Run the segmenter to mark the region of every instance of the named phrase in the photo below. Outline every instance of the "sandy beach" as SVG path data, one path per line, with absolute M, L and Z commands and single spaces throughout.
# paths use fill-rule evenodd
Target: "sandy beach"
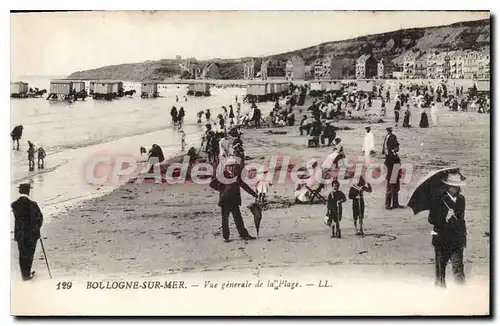
M 409 208 L 386 211 L 383 202 L 385 187 L 374 187 L 374 191 L 366 196 L 365 236 L 355 236 L 350 200 L 345 205 L 342 226 L 342 239 L 332 239 L 328 228 L 322 222 L 327 210 L 325 204 L 297 205 L 293 203 L 294 184 L 287 183 L 270 187 L 269 209 L 265 210 L 259 239 L 252 241 L 240 240 L 230 217 L 231 243 L 222 242 L 218 194 L 206 185 L 189 184 L 182 185 L 146 184 L 127 184 L 104 196 L 88 200 L 77 207 L 55 217 L 42 231 L 53 274 L 58 278 L 78 278 L 102 276 L 110 279 L 132 277 L 159 277 L 173 274 L 202 276 L 208 273 L 248 273 L 257 277 L 263 271 L 285 275 L 301 270 L 308 274 L 334 275 L 338 282 L 356 283 L 356 279 L 380 278 L 389 281 L 418 282 L 431 290 L 433 286 L 434 268 L 434 254 L 430 239 L 431 226 L 427 221 L 427 211 L 415 216 Z M 459 166 L 469 182 L 463 191 L 467 201 L 466 216 L 468 231 L 468 244 L 464 254 L 465 272 L 470 283 L 486 298 L 489 290 L 490 219 L 489 212 L 490 175 L 489 170 L 490 115 L 471 112 L 451 112 L 440 106 L 440 127 L 423 129 L 417 127 L 393 129 L 400 143 L 402 161 L 414 163 L 416 179 L 401 186 L 400 203 L 405 204 L 418 179 L 432 170 L 450 166 Z M 298 126 L 278 128 L 245 129 L 243 138 L 247 155 L 255 162 L 266 160 L 273 155 L 289 155 L 298 161 L 304 162 L 314 156 L 326 156 L 332 148 L 306 148 L 307 137 L 299 135 Z M 336 126 L 347 129 L 338 131 L 336 136 L 342 138 L 345 152 L 360 155 L 366 121 L 340 120 Z M 382 158 L 380 154 L 386 126 L 394 126 L 391 103 L 384 123 L 372 123 L 378 160 Z M 251 212 L 245 207 L 254 200 L 243 191 L 242 211 L 245 223 L 251 234 L 255 234 Z M 48 278 L 39 248 L 34 267 L 41 279 Z M 412 125 L 418 125 L 418 113 L 415 108 L 412 115 Z M 376 114 L 379 110 L 380 101 L 376 100 L 370 112 Z M 271 129 L 287 132 L 279 135 L 266 133 Z M 18 259 L 12 240 L 12 259 Z M 14 275 L 18 275 L 17 264 L 11 264 Z M 348 193 L 348 186 L 341 186 L 341 190 Z M 488 307 L 481 306 L 479 313 Z

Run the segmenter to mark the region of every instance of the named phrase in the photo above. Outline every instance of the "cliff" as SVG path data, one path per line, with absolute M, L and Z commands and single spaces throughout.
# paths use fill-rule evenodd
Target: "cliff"
M 294 55 L 299 55 L 304 58 L 306 65 L 312 64 L 316 59 L 331 55 L 343 60 L 349 64 L 348 74 L 353 76 L 355 68 L 355 61 L 360 55 L 371 52 L 378 58 L 384 58 L 395 63 L 401 63 L 403 58 L 408 52 L 417 50 L 426 51 L 433 49 L 440 51 L 447 51 L 461 49 L 478 49 L 490 46 L 490 19 L 455 23 L 450 25 L 433 27 L 406 29 L 385 33 L 369 35 L 347 40 L 329 42 L 295 51 L 259 58 L 263 60 L 270 59 L 286 60 Z M 163 80 L 167 78 L 180 77 L 182 73 L 178 60 L 165 59 L 158 61 L 148 61 L 141 63 L 108 66 L 95 69 L 76 72 L 67 77 L 73 79 L 113 79 L 137 81 L 148 80 Z M 202 68 L 207 62 L 215 62 L 219 65 L 220 73 L 220 79 L 243 79 L 243 62 L 251 58 L 241 58 L 239 59 L 218 59 L 207 61 L 201 61 L 197 64 Z

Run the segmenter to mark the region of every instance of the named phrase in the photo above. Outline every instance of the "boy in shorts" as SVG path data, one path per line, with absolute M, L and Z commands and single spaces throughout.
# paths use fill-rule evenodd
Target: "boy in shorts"
M 331 237 L 334 238 L 341 238 L 341 234 L 340 223 L 342 216 L 342 203 L 346 202 L 346 197 L 344 193 L 339 190 L 340 185 L 338 181 L 335 179 L 332 183 L 333 189 L 328 196 L 327 203 L 327 212 L 325 222 L 326 225 L 330 227 L 332 232 Z
M 349 192 L 349 199 L 352 199 L 353 215 L 354 224 L 356 231 L 356 235 L 364 235 L 363 228 L 363 222 L 365 209 L 365 205 L 363 193 L 366 192 L 372 193 L 372 189 L 370 184 L 366 182 L 361 175 L 358 182 L 356 185 L 352 185 Z M 359 232 L 358 230 L 358 226 L 357 222 L 359 218 Z

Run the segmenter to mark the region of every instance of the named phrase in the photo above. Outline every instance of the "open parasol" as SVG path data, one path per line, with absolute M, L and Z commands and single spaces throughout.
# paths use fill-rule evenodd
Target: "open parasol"
M 439 196 L 444 188 L 442 186 L 442 180 L 447 174 L 456 173 L 460 174 L 463 181 L 466 178 L 460 173 L 459 168 L 455 167 L 450 168 L 446 168 L 429 172 L 426 176 L 419 180 L 418 184 L 411 194 L 407 205 L 412 209 L 414 214 L 417 214 L 422 211 L 429 210 L 431 202 L 434 198 Z
M 256 202 L 253 203 L 248 206 L 248 207 L 252 213 L 254 218 L 254 222 L 257 234 L 257 236 L 259 236 L 260 222 L 261 224 L 262 216 L 262 207 Z

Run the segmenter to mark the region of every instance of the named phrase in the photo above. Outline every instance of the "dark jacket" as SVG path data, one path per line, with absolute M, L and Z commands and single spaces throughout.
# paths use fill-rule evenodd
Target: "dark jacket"
M 253 189 L 241 179 L 241 176 L 238 176 L 234 182 L 227 184 L 221 183 L 215 176 L 210 183 L 210 187 L 215 190 L 219 191 L 219 200 L 218 204 L 220 207 L 227 206 L 240 206 L 242 202 L 241 198 L 241 194 L 240 187 L 244 189 L 248 193 L 254 197 L 258 196 Z M 232 179 L 231 177 L 224 172 L 227 179 Z
M 11 204 L 15 219 L 14 240 L 20 242 L 36 242 L 40 237 L 40 229 L 43 223 L 43 216 L 37 203 L 24 196 L 22 196 Z
M 19 126 L 14 127 L 10 135 L 13 140 L 17 139 L 21 139 L 23 130 L 23 126 L 19 125 Z
M 399 111 L 401 108 L 401 104 L 402 98 L 401 100 L 397 100 L 394 108 L 394 111 Z
M 150 154 L 148 158 L 148 162 L 152 157 L 154 157 L 158 158 L 158 162 L 163 162 L 165 159 L 163 152 L 160 146 L 156 145 L 155 147 L 154 145 L 150 151 Z
M 345 194 L 341 191 L 340 190 L 334 191 L 334 190 L 328 195 L 327 204 L 327 214 L 329 217 L 340 218 L 342 217 L 342 203 L 346 202 L 346 198 Z
M 465 204 L 465 199 L 463 195 L 459 194 L 455 202 L 452 201 L 447 194 L 445 194 L 436 198 L 431 204 L 428 220 L 434 227 L 434 231 L 438 235 L 433 235 L 432 244 L 437 247 L 441 247 L 444 246 L 449 247 L 466 246 L 466 235 L 467 235 L 465 219 L 464 220 Z M 450 210 L 453 215 L 447 223 L 446 218 Z
M 353 217 L 357 217 L 361 216 L 364 218 L 365 203 L 364 200 L 364 192 L 372 193 L 372 188 L 370 184 L 366 182 L 356 185 L 352 185 L 349 191 L 348 197 L 353 201 L 352 203 L 353 213 Z
M 384 140 L 382 152 L 382 154 L 385 154 L 385 159 L 384 163 L 387 167 L 391 169 L 394 164 L 398 163 L 402 162 L 401 161 L 397 153 L 399 149 L 399 144 L 395 135 L 393 134 L 389 134 Z

